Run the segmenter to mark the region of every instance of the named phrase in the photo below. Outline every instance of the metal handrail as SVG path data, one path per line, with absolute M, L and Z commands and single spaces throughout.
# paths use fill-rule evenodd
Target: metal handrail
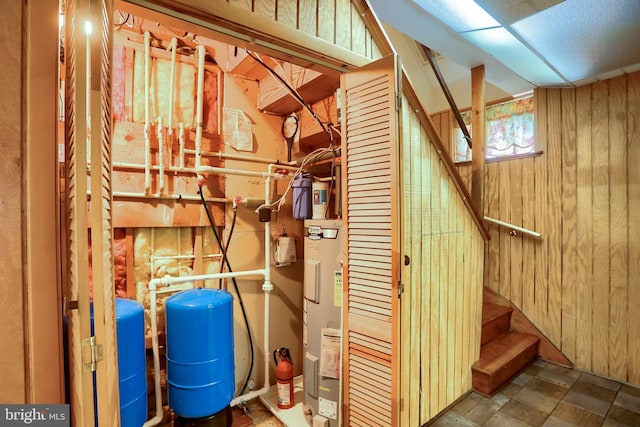
M 517 226 L 513 224 L 498 220 L 490 217 L 484 216 L 484 220 L 490 222 L 512 229 L 514 231 L 518 231 L 524 234 L 526 234 L 535 238 L 539 239 L 543 238 L 541 233 Z

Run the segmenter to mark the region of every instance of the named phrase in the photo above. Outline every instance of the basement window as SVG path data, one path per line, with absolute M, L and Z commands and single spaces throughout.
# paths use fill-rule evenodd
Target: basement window
M 535 153 L 535 136 L 534 101 L 533 96 L 526 97 L 491 105 L 486 108 L 486 143 L 485 147 L 486 159 L 493 159 L 513 157 Z M 454 130 L 455 162 L 471 161 L 472 157 L 472 150 L 468 147 L 462 131 L 456 124 Z M 473 140 L 470 110 L 462 113 L 463 120 Z

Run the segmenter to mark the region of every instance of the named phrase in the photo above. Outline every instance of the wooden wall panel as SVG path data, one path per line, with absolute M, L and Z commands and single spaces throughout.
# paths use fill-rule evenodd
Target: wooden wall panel
M 544 153 L 531 157 L 487 163 L 485 173 L 486 215 L 543 233 L 541 240 L 509 235 L 508 230 L 490 225 L 489 230 L 492 238 L 488 245 L 485 285 L 507 297 L 579 368 L 640 386 L 640 314 L 632 308 L 640 305 L 640 213 L 639 137 L 640 133 L 640 72 L 572 89 L 539 89 L 535 91 L 536 115 L 536 146 Z M 446 114 L 442 112 L 433 116 L 434 124 L 438 125 L 441 133 Z M 457 165 L 463 177 L 470 168 L 465 163 Z
M 335 44 L 347 49 L 351 49 L 351 36 L 348 30 L 351 25 L 351 4 L 350 0 L 335 0 Z
M 628 269 L 627 273 L 628 281 L 627 295 L 629 312 L 627 322 L 626 331 L 628 346 L 627 360 L 628 374 L 628 381 L 634 384 L 640 384 L 640 340 L 637 335 L 640 330 L 640 310 L 634 309 L 640 300 L 640 287 L 638 283 L 640 276 L 640 170 L 638 166 L 640 162 L 640 73 L 634 73 L 628 77 L 627 96 L 627 160 L 628 204 Z
M 410 264 L 403 267 L 402 276 L 405 291 L 402 298 L 402 379 L 411 383 L 402 385 L 404 399 L 401 414 L 402 425 L 423 425 L 465 393 L 471 388 L 470 366 L 477 360 L 479 352 L 479 329 L 481 313 L 479 306 L 481 299 L 484 242 L 444 165 L 410 105 L 404 100 L 403 105 L 402 167 L 404 172 L 403 189 L 403 252 L 410 257 Z
M 317 20 L 318 6 L 316 0 L 298 0 L 298 29 L 314 36 L 316 36 L 318 31 L 317 30 L 318 18 Z
M 576 358 L 573 362 L 584 369 L 591 370 L 591 364 L 592 342 L 591 335 L 593 320 L 592 314 L 593 299 L 592 295 L 593 281 L 592 267 L 593 253 L 593 234 L 592 229 L 593 219 L 590 211 L 593 204 L 591 164 L 592 153 L 591 140 L 591 86 L 577 88 L 576 92 L 577 182 L 577 202 L 576 223 L 577 245 L 578 260 L 577 265 L 576 300 L 577 300 L 576 309 L 578 319 L 576 331 Z
M 609 299 L 610 271 L 608 259 L 610 238 L 609 231 L 610 214 L 609 209 L 610 196 L 609 189 L 609 150 L 608 129 L 609 125 L 608 114 L 608 81 L 601 81 L 593 85 L 592 96 L 592 125 L 591 129 L 592 155 L 592 180 L 593 203 L 592 209 L 593 221 L 593 255 L 594 269 L 593 296 L 592 363 L 592 370 L 596 373 L 606 375 L 609 349 L 608 344 L 609 303 L 603 303 Z
M 335 0 L 318 0 L 318 37 L 333 43 L 335 42 L 336 6 Z
M 23 67 L 22 36 L 26 31 L 22 17 L 26 6 L 23 2 L 10 2 L 5 5 L 0 21 L 0 41 L 4 54 L 1 61 L 3 72 L 0 81 L 4 89 L 0 104 L 1 119 L 0 124 L 0 168 L 1 178 L 0 192 L 3 202 L 0 206 L 0 215 L 3 221 L 3 230 L 0 240 L 3 247 L 3 255 L 0 259 L 0 269 L 3 279 L 0 287 L 3 297 L 0 301 L 0 320 L 5 327 L 0 342 L 2 349 L 0 353 L 0 362 L 4 368 L 0 374 L 0 401 L 7 403 L 24 403 L 26 398 L 25 364 L 26 348 L 24 330 L 22 254 L 23 243 L 23 230 L 22 203 L 24 197 L 21 179 L 23 173 L 21 160 L 22 140 L 21 128 L 23 107 L 22 88 Z
M 627 171 L 626 159 L 627 155 L 627 119 L 626 115 L 627 103 L 627 80 L 622 76 L 609 80 L 609 121 L 608 131 L 610 212 L 609 229 L 609 274 L 610 282 L 608 299 L 610 309 L 607 324 L 608 348 L 610 354 L 607 375 L 616 378 L 627 378 L 627 342 L 625 329 L 628 308 L 627 304 L 628 274 L 628 249 L 627 232 L 628 228 Z

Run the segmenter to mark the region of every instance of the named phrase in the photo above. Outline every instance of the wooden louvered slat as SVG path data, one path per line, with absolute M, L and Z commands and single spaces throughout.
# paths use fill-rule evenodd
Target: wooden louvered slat
M 390 343 L 385 342 L 381 342 L 366 335 L 363 335 L 356 332 L 350 332 L 349 336 L 353 344 L 358 344 L 364 346 L 370 346 L 375 349 L 387 355 L 391 355 L 392 351 L 392 347 Z M 382 374 L 380 371 L 379 373 L 382 379 Z M 373 346 L 377 346 L 379 348 L 374 348 Z
M 351 298 L 353 302 L 362 303 L 367 303 L 373 306 L 381 308 L 390 308 L 388 295 L 377 295 L 372 293 L 364 292 L 359 292 L 355 290 L 351 290 Z
M 345 409 L 345 425 L 356 426 L 397 425 L 397 363 L 392 356 L 392 350 L 396 344 L 397 294 L 397 277 L 396 176 L 395 159 L 397 151 L 396 142 L 395 80 L 396 58 L 390 57 L 371 64 L 362 69 L 343 76 L 342 84 L 344 104 L 342 120 L 345 131 L 343 135 L 343 178 L 346 183 L 343 203 L 347 226 L 346 246 L 347 256 L 344 292 L 345 322 Z
M 383 283 L 387 283 L 386 282 L 383 277 L 385 275 L 381 273 L 386 273 L 386 275 L 390 280 L 391 276 L 391 271 L 379 270 L 376 272 L 369 271 L 373 269 L 363 268 L 359 268 L 356 266 L 351 266 L 349 269 L 350 274 L 351 272 L 357 277 L 368 278 L 373 281 L 379 281 Z M 373 273 L 379 273 L 377 274 L 371 274 Z
M 357 279 L 354 279 L 351 285 L 351 290 L 356 296 L 358 292 L 365 292 L 369 294 L 371 298 L 375 298 L 375 295 L 380 295 L 388 298 L 391 294 L 391 290 L 389 286 L 389 288 L 379 288 L 371 286 L 367 283 L 363 285 L 359 285 Z

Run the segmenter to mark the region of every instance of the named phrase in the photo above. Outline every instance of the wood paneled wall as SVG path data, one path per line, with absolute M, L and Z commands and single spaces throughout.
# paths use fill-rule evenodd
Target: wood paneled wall
M 3 94 L 0 101 L 0 219 L 3 225 L 0 234 L 1 255 L 0 260 L 0 322 L 3 326 L 0 342 L 0 402 L 8 404 L 37 403 L 50 404 L 63 402 L 62 332 L 60 290 L 57 266 L 56 165 L 57 149 L 56 138 L 57 72 L 57 25 L 52 18 L 58 15 L 58 3 L 45 0 L 35 0 L 30 2 L 6 2 L 0 17 L 0 43 L 3 53 L 0 62 L 3 71 L 0 77 Z
M 402 412 L 401 425 L 422 425 L 471 389 L 471 365 L 479 358 L 482 287 L 482 270 L 484 255 L 484 241 L 461 197 L 413 109 L 405 99 L 402 110 L 402 187 L 403 221 L 402 230 L 403 252 L 409 259 L 409 264 L 402 267 L 403 296 L 401 302 Z
M 24 6 L 21 2 L 11 2 L 6 5 L 0 21 L 0 32 L 4 52 L 2 64 L 4 70 L 1 80 L 5 89 L 0 104 L 3 119 L 0 125 L 0 144 L 2 151 L 0 162 L 2 177 L 0 192 L 3 202 L 0 208 L 0 215 L 3 220 L 3 231 L 0 241 L 4 249 L 0 262 L 3 279 L 1 287 L 3 297 L 0 303 L 1 322 L 7 326 L 1 340 L 3 350 L 0 354 L 0 361 L 3 367 L 0 381 L 3 385 L 0 400 L 9 403 L 24 403 L 26 390 L 25 377 L 25 355 L 24 324 L 22 273 L 22 203 L 24 195 L 20 179 L 22 175 L 21 152 L 22 141 L 21 134 L 21 125 L 23 105 L 21 86 L 14 83 L 21 81 L 23 70 L 22 46 L 21 34 L 26 30 L 22 18 Z
M 269 19 L 299 30 L 363 56 L 373 59 L 379 58 L 380 54 L 372 36 L 367 29 L 364 22 L 351 0 L 288 0 L 284 1 L 268 0 L 225 0 L 230 4 L 256 13 Z
M 538 327 L 578 368 L 634 384 L 640 384 L 640 296 L 640 128 L 640 72 L 572 89 L 541 89 L 536 91 L 536 143 L 543 154 L 535 157 L 488 163 L 485 177 L 486 215 L 543 233 L 542 240 L 509 235 L 508 230 L 491 226 L 486 285 L 508 298 L 530 318 Z M 461 174 L 465 177 L 470 166 L 460 166 Z

